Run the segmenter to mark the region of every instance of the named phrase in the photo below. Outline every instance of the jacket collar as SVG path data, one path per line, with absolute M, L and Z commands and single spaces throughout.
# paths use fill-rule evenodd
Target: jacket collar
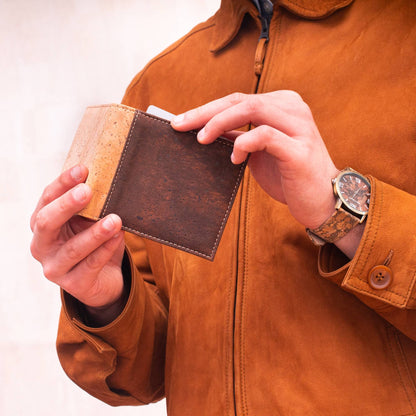
M 247 12 L 255 18 L 258 14 L 257 8 L 251 0 L 222 0 L 220 8 L 215 16 L 215 26 L 210 49 L 213 52 L 217 52 L 226 46 L 235 37 L 239 30 L 243 19 Z M 280 6 L 301 17 L 308 19 L 321 19 L 330 15 L 339 9 L 347 6 L 355 0 L 274 0 L 275 7 Z

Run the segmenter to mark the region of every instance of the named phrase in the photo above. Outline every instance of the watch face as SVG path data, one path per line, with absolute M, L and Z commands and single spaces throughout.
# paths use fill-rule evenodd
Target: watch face
M 341 200 L 349 210 L 360 215 L 364 215 L 368 213 L 369 208 L 370 190 L 370 184 L 368 180 L 361 175 L 353 171 L 343 173 L 338 179 L 336 183 L 336 190 Z

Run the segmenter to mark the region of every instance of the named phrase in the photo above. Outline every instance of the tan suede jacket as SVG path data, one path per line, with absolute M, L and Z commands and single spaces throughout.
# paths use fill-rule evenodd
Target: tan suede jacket
M 65 294 L 57 343 L 61 363 L 70 378 L 89 393 L 112 405 L 146 404 L 166 396 L 169 416 L 327 415 L 416 416 L 416 114 L 416 0 L 276 0 L 270 27 L 270 40 L 264 48 L 259 44 L 260 22 L 256 8 L 250 0 L 223 0 L 219 11 L 151 61 L 129 86 L 123 103 L 143 110 L 151 103 L 176 114 L 232 92 L 258 93 L 281 89 L 297 90 L 311 108 L 317 124 L 338 169 L 349 166 L 372 177 L 371 207 L 362 241 L 354 258 L 350 262 L 331 244 L 320 251 L 310 242 L 303 227 L 291 217 L 286 206 L 271 199 L 246 172 L 214 262 L 128 235 L 127 239 L 131 272 L 131 293 L 124 311 L 115 321 L 103 328 L 89 328 L 83 321 L 81 307 Z

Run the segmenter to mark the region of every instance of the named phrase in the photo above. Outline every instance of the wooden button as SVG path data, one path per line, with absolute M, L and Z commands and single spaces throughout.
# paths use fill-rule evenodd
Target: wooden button
M 371 269 L 368 275 L 368 282 L 371 287 L 378 290 L 387 288 L 391 283 L 393 274 L 390 268 L 386 266 L 382 265 L 378 265 Z

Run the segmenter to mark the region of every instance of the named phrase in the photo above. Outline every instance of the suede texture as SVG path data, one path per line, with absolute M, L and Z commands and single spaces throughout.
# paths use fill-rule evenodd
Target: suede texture
M 65 296 L 57 343 L 60 360 L 67 374 L 89 393 L 112 405 L 148 403 L 166 396 L 169 416 L 222 415 L 416 416 L 416 171 L 414 157 L 416 150 L 416 2 L 409 0 L 319 0 L 276 1 L 263 69 L 259 79 L 254 75 L 254 60 L 260 29 L 256 8 L 250 1 L 223 0 L 220 11 L 151 61 L 128 87 L 123 103 L 143 110 L 151 103 L 176 114 L 236 91 L 247 93 L 294 89 L 306 100 L 338 169 L 349 166 L 372 177 L 372 199 L 364 235 L 355 257 L 349 262 L 332 244 L 319 251 L 311 244 L 303 228 L 290 216 L 287 207 L 268 197 L 247 170 L 213 262 L 127 234 L 132 283 L 129 301 L 121 316 L 104 329 L 87 327 L 74 299 Z M 387 289 L 373 289 L 368 282 L 368 272 L 375 266 L 387 263 L 394 276 Z

